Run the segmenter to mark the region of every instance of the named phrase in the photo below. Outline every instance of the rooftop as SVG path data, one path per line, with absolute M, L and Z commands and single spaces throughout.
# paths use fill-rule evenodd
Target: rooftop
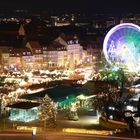
M 12 108 L 25 109 L 32 109 L 30 108 L 36 107 L 40 105 L 39 103 L 29 102 L 17 102 L 17 103 L 10 105 L 6 106 Z

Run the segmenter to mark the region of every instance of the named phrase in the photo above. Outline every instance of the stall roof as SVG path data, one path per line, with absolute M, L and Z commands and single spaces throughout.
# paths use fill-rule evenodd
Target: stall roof
M 25 109 L 32 109 L 30 108 L 36 107 L 40 105 L 40 103 L 28 102 L 20 102 L 10 105 L 6 106 L 12 108 Z
M 32 94 L 25 94 L 19 97 L 22 98 L 32 100 L 40 98 L 43 98 L 46 94 L 53 100 L 60 100 L 62 98 L 67 98 L 65 97 L 73 95 L 77 96 L 81 94 L 88 94 L 88 91 L 86 89 L 78 88 L 72 86 L 64 85 L 58 85 L 60 86 L 56 86 L 52 88 L 50 88 L 46 90 Z

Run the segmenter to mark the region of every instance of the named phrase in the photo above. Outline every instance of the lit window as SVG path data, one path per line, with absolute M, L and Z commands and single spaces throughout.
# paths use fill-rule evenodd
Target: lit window
M 30 53 L 32 52 L 27 52 L 28 55 L 32 54 Z
M 70 44 L 72 44 L 73 43 L 71 39 Z

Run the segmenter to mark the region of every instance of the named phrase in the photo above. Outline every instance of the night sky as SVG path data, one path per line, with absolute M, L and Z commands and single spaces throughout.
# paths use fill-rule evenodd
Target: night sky
M 52 10 L 60 12 L 86 12 L 90 13 L 95 12 L 102 13 L 106 12 L 109 13 L 114 12 L 118 13 L 125 12 L 125 13 L 130 12 L 135 13 L 140 12 L 140 4 L 139 0 L 0 0 L 0 8 L 13 9 L 25 9 L 36 10 L 34 9 L 41 10 Z

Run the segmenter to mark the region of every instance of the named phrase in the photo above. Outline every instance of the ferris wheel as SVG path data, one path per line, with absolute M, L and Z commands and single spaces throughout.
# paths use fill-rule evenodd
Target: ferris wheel
M 124 24 L 120 24 L 112 28 L 107 34 L 104 40 L 103 46 L 103 50 L 105 57 L 109 64 L 116 66 L 115 65 L 121 66 L 125 65 L 129 71 L 140 71 L 140 34 L 140 27 L 137 25 L 130 23 L 122 23 Z

